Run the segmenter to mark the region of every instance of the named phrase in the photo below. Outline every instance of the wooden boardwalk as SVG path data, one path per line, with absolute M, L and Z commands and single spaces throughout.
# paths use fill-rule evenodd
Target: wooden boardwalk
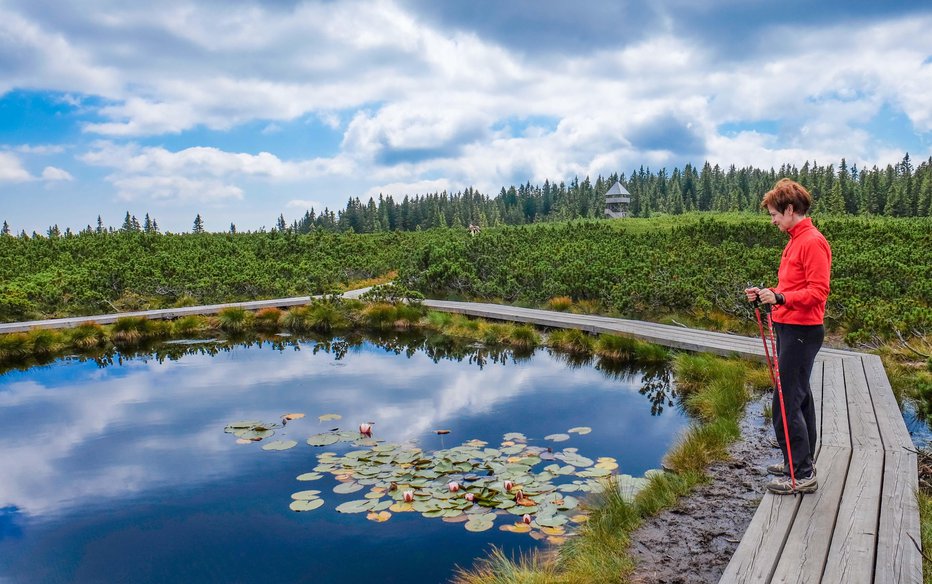
M 879 356 L 825 348 L 818 355 L 811 379 L 820 431 L 816 462 L 820 487 L 815 494 L 791 496 L 764 494 L 756 512 L 720 582 L 879 584 L 922 582 L 922 558 L 918 548 L 919 532 L 917 458 Z M 625 334 L 670 347 L 764 360 L 761 339 L 623 319 L 563 313 L 491 304 L 428 300 L 423 303 L 432 309 L 500 320 L 523 322 L 547 327 L 576 328 L 591 332 Z M 285 307 L 309 303 L 309 297 L 283 299 L 23 323 L 0 324 L 0 333 L 52 327 L 67 327 L 90 321 L 106 324 L 124 316 L 144 316 L 148 318 L 174 318 L 185 315 L 215 313 L 229 305 L 253 309 L 269 306 Z

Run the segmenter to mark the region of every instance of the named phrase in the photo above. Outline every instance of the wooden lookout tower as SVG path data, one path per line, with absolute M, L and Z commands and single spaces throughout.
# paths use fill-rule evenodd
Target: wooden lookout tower
M 605 208 L 605 215 L 610 218 L 622 218 L 628 216 L 628 206 L 630 203 L 630 193 L 624 188 L 618 180 L 606 193 L 605 198 L 606 207 Z

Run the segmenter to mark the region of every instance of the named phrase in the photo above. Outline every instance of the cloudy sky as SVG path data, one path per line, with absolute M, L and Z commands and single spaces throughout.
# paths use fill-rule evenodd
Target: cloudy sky
M 209 230 L 271 226 L 281 212 L 290 222 L 311 207 L 343 208 L 348 197 L 413 194 L 474 187 L 490 195 L 507 185 L 631 171 L 642 165 L 657 169 L 705 162 L 768 167 L 810 161 L 886 166 L 909 152 L 914 161 L 932 156 L 932 4 L 925 0 L 868 1 L 658 0 L 365 1 L 221 0 L 165 0 L 155 3 L 96 0 L 0 0 L 0 217 L 15 230 L 43 230 L 52 223 L 79 229 L 102 215 L 105 223 L 119 226 L 126 211 L 141 217 L 148 211 L 165 230 L 190 230 L 194 214 L 201 213 Z

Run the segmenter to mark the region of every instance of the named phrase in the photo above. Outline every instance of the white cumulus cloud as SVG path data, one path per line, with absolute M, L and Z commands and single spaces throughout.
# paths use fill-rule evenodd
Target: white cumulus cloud
M 73 176 L 68 172 L 59 168 L 51 166 L 46 166 L 42 173 L 42 179 L 48 181 L 73 181 Z
M 0 151 L 0 183 L 5 182 L 22 182 L 32 180 L 30 173 L 24 168 L 20 159 L 12 153 Z

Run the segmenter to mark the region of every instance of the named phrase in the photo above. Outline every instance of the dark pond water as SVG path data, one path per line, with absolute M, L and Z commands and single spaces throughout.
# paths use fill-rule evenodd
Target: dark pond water
M 115 358 L 112 363 L 73 359 L 0 375 L 0 581 L 5 582 L 373 582 L 447 582 L 456 566 L 469 566 L 495 544 L 511 555 L 542 545 L 526 535 L 494 529 L 478 533 L 415 513 L 395 513 L 385 524 L 368 521 L 365 514 L 339 514 L 333 508 L 359 495 L 334 495 L 335 479 L 329 475 L 313 483 L 298 483 L 295 476 L 312 470 L 322 449 L 306 445 L 307 436 L 338 426 L 354 430 L 362 420 L 375 422 L 373 437 L 398 443 L 413 442 L 425 450 L 455 446 L 475 438 L 497 446 L 508 431 L 525 433 L 529 444 L 549 446 L 543 437 L 578 426 L 592 427 L 591 434 L 577 435 L 553 448 L 575 447 L 584 457 L 616 457 L 620 472 L 638 476 L 655 467 L 688 420 L 670 400 L 670 373 L 574 362 L 544 350 L 523 356 L 460 348 L 392 335 L 377 339 L 296 340 L 232 345 L 166 345 L 155 354 Z M 240 445 L 223 428 L 232 421 L 244 419 L 275 421 L 288 411 L 308 414 L 277 431 L 275 439 L 295 439 L 299 446 L 280 452 L 261 450 L 261 443 Z M 313 512 L 290 512 L 291 494 L 305 488 L 320 489 L 327 504 Z M 318 415 L 341 414 L 341 421 L 319 422 Z M 449 435 L 437 436 L 435 429 L 450 429 Z M 353 447 L 326 447 L 339 453 Z

